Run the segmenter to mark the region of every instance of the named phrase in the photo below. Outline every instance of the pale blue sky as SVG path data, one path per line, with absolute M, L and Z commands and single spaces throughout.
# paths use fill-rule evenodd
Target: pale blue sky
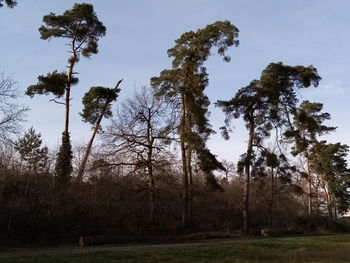
M 149 84 L 150 77 L 158 75 L 161 70 L 170 67 L 171 60 L 167 57 L 167 49 L 173 46 L 173 41 L 186 31 L 197 29 L 218 20 L 229 20 L 240 29 L 240 47 L 230 49 L 231 63 L 225 63 L 217 56 L 210 57 L 206 65 L 209 73 L 210 84 L 206 91 L 212 103 L 219 99 L 229 99 L 240 88 L 259 76 L 262 70 L 271 62 L 281 61 L 290 65 L 313 65 L 317 67 L 322 78 L 319 88 L 303 92 L 302 99 L 324 103 L 324 109 L 332 114 L 332 121 L 328 123 L 339 127 L 335 134 L 328 137 L 330 141 L 350 144 L 349 132 L 350 87 L 349 89 L 350 44 L 350 1 L 346 0 L 219 0 L 215 1 L 211 0 L 131 0 L 127 1 L 107 0 L 92 1 L 50 0 L 18 0 L 18 6 L 13 9 L 4 8 L 0 9 L 0 71 L 13 75 L 22 94 L 28 85 L 36 83 L 38 75 L 45 74 L 54 70 L 64 70 L 68 56 L 67 48 L 62 40 L 54 39 L 46 41 L 40 39 L 38 29 L 42 22 L 42 16 L 52 12 L 59 14 L 68 9 L 76 2 L 92 3 L 99 18 L 107 28 L 107 34 L 99 43 L 100 52 L 89 59 L 82 58 L 76 68 L 79 73 L 80 82 L 73 91 L 71 122 L 71 135 L 74 143 L 78 144 L 87 141 L 90 134 L 90 126 L 82 123 L 78 113 L 81 109 L 81 97 L 92 86 L 98 85 L 113 87 L 119 78 L 124 78 L 120 101 L 131 93 L 134 88 Z M 32 99 L 22 98 L 22 102 L 32 108 L 27 117 L 26 127 L 32 126 L 42 134 L 45 143 L 54 148 L 58 144 L 63 127 L 63 107 L 49 102 L 50 96 L 37 96 Z M 235 121 L 236 128 L 229 142 L 224 141 L 219 134 L 213 136 L 209 143 L 211 150 L 221 158 L 236 161 L 239 154 L 244 153 L 247 132 L 240 121 Z M 224 117 L 220 110 L 212 107 L 211 121 L 215 129 L 222 125 Z

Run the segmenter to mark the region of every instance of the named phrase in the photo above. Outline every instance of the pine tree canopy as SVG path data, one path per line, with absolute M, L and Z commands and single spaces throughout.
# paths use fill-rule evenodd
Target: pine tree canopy
M 317 137 L 335 130 L 337 128 L 335 127 L 324 126 L 323 122 L 330 119 L 330 113 L 322 113 L 323 105 L 322 103 L 312 103 L 307 100 L 301 103 L 299 107 L 298 107 L 294 116 L 294 124 L 292 129 L 286 131 L 283 135 L 287 138 L 293 138 L 295 142 L 295 146 L 293 148 L 292 154 L 296 155 L 303 152 L 308 155 L 308 150 L 311 146 L 317 142 Z
M 27 161 L 33 156 L 31 155 L 39 154 L 42 150 L 40 148 L 42 144 L 41 134 L 36 134 L 36 133 L 33 127 L 31 127 L 24 135 L 23 137 L 18 140 L 19 141 L 15 143 L 15 149 L 20 155 L 22 160 Z M 47 152 L 47 147 L 46 150 Z
M 269 136 L 269 131 L 274 127 L 289 124 L 289 115 L 296 113 L 298 99 L 297 94 L 297 89 L 306 88 L 312 85 L 317 88 L 320 78 L 317 72 L 317 69 L 312 66 L 287 66 L 280 63 L 270 63 L 263 71 L 259 80 L 253 80 L 249 85 L 238 90 L 234 97 L 227 101 L 218 101 L 216 105 L 222 108 L 227 117 L 225 121 L 227 126 L 222 127 L 224 137 L 228 138 L 228 129 L 231 118 L 240 118 L 243 114 L 243 118 L 248 124 L 251 120 L 264 136 Z
M 36 133 L 32 126 L 24 135 L 24 136 L 17 141 L 14 148 L 19 154 L 21 160 L 27 163 L 29 169 L 34 169 L 37 173 L 39 168 L 44 168 L 46 164 L 48 157 L 48 149 L 46 146 L 42 147 L 42 141 L 40 133 Z
M 205 143 L 209 136 L 213 131 L 208 119 L 209 113 L 208 108 L 210 103 L 209 99 L 204 93 L 205 88 L 209 85 L 208 75 L 206 69 L 203 65 L 211 54 L 211 50 L 215 47 L 219 55 L 223 57 L 224 61 L 229 62 L 231 57 L 226 54 L 228 47 L 233 46 L 238 46 L 238 36 L 239 30 L 228 21 L 218 21 L 196 31 L 192 31 L 182 34 L 180 38 L 175 41 L 175 47 L 168 49 L 168 56 L 173 58 L 171 70 L 163 70 L 158 77 L 151 78 L 151 85 L 156 91 L 156 95 L 163 96 L 177 107 L 180 107 L 184 113 L 181 119 L 178 131 L 180 135 L 182 142 L 188 145 L 189 149 L 193 150 L 197 154 L 198 164 L 202 171 L 207 175 L 208 183 L 218 189 L 218 185 L 213 183 L 215 178 L 211 171 L 218 169 L 224 169 L 221 163 L 217 161 L 215 156 L 207 149 Z
M 56 97 L 58 98 L 62 97 L 65 93 L 66 88 L 68 81 L 67 75 L 65 72 L 59 73 L 56 71 L 51 72 L 53 73 L 48 73 L 47 76 L 40 75 L 38 78 L 38 82 L 36 85 L 32 85 L 27 88 L 26 95 L 32 97 L 36 94 L 43 94 L 47 95 L 51 93 L 52 94 Z M 71 81 L 71 85 L 74 85 L 78 83 L 78 78 L 74 77 Z
M 172 48 L 168 50 L 168 55 L 173 58 L 173 70 L 163 70 L 159 77 L 152 78 L 151 82 L 153 87 L 156 88 L 158 95 L 164 95 L 168 97 L 180 96 L 182 94 L 186 96 L 186 103 L 188 107 L 188 112 L 191 116 L 193 123 L 196 127 L 199 133 L 207 133 L 211 131 L 208 127 L 209 125 L 207 117 L 208 107 L 210 103 L 208 98 L 203 92 L 208 85 L 208 79 L 206 70 L 202 65 L 210 55 L 212 47 L 217 47 L 217 53 L 224 57 L 224 61 L 230 61 L 230 57 L 225 52 L 230 46 L 239 44 L 237 39 L 239 30 L 228 21 L 218 21 L 194 32 L 192 31 L 183 34 L 180 38 L 175 41 L 176 45 Z
M 87 122 L 91 124 L 95 124 L 100 117 L 102 112 L 104 118 L 112 116 L 111 107 L 111 103 L 117 99 L 120 89 L 116 87 L 112 89 L 98 86 L 96 87 L 92 87 L 84 96 L 82 102 L 84 106 L 83 110 L 80 114 L 85 122 Z
M 43 22 L 46 24 L 39 28 L 41 38 L 45 40 L 54 37 L 60 37 L 72 39 L 77 50 L 80 51 L 83 56 L 88 57 L 92 54 L 96 54 L 98 52 L 97 48 L 98 46 L 97 42 L 99 38 L 104 36 L 106 32 L 106 29 L 102 23 L 98 19 L 91 4 L 81 3 L 83 4 L 75 4 L 72 9 L 66 11 L 61 15 L 56 15 L 55 13 L 51 13 L 43 17 Z
M 211 54 L 212 47 L 216 47 L 219 55 L 223 56 L 224 60 L 228 62 L 230 61 L 230 57 L 225 53 L 230 46 L 238 46 L 239 42 L 237 39 L 239 31 L 237 28 L 228 21 L 218 21 L 203 28 L 195 32 L 191 31 L 183 34 L 180 38 L 175 41 L 176 45 L 172 48 L 168 50 L 169 57 L 174 57 L 173 64 L 174 68 L 191 66 L 197 69 L 206 61 Z

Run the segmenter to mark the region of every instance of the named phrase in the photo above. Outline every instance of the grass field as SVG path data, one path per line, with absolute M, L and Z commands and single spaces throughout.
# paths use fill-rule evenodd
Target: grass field
M 287 263 L 291 262 L 300 263 L 306 262 L 313 263 L 319 263 L 350 262 L 350 235 L 340 235 L 336 236 L 302 237 L 247 240 L 233 240 L 232 243 L 211 244 L 189 247 L 171 247 L 136 249 L 132 251 L 90 253 L 86 254 L 78 255 L 45 256 L 35 257 L 4 259 L 0 260 L 1 263 L 54 263 L 58 262 L 67 263 L 116 263 L 118 262 L 137 263 L 147 262 L 152 263 L 162 262 L 169 263 L 190 263 L 213 262 L 217 263 L 240 262 L 245 263 L 266 262 Z

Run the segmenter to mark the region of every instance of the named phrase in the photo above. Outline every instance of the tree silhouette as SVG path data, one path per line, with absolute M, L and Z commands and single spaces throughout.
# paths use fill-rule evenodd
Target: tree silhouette
M 336 129 L 335 127 L 330 127 L 323 125 L 323 121 L 330 119 L 329 113 L 322 113 L 323 103 L 312 103 L 307 100 L 301 103 L 294 117 L 294 128 L 286 131 L 284 135 L 288 138 L 292 138 L 293 140 L 294 146 L 291 153 L 295 156 L 301 154 L 304 158 L 306 165 L 306 172 L 308 183 L 308 212 L 310 216 L 312 213 L 313 202 L 312 201 L 312 176 L 310 168 L 310 152 L 313 145 L 317 143 L 317 137 Z
M 106 29 L 102 23 L 98 19 L 91 4 L 81 3 L 83 4 L 74 4 L 73 8 L 64 12 L 61 16 L 51 13 L 43 17 L 44 24 L 38 29 L 41 35 L 41 39 L 48 40 L 52 38 L 61 38 L 68 39 L 68 45 L 70 49 L 71 56 L 68 60 L 68 72 L 59 73 L 56 71 L 47 74 L 47 76 L 39 76 L 39 80 L 38 84 L 28 87 L 26 94 L 32 96 L 35 94 L 47 94 L 51 93 L 57 98 L 64 97 L 64 102 L 56 101 L 54 98 L 52 101 L 65 106 L 65 113 L 64 130 L 62 140 L 62 145 L 61 149 L 68 155 L 64 157 L 64 153 L 59 153 L 56 170 L 63 176 L 62 171 L 70 172 L 66 175 L 69 177 L 71 170 L 71 164 L 65 163 L 61 163 L 61 161 L 71 162 L 70 146 L 70 142 L 66 141 L 70 138 L 69 131 L 69 117 L 71 96 L 70 95 L 72 86 L 78 83 L 78 79 L 74 75 L 74 67 L 79 60 L 80 56 L 89 57 L 93 54 L 98 53 L 98 40 L 105 35 Z
M 34 172 L 35 176 L 46 166 L 48 157 L 48 149 L 46 146 L 42 147 L 42 141 L 40 133 L 36 133 L 32 126 L 24 135 L 23 137 L 18 140 L 15 144 L 15 149 L 20 155 L 21 160 L 26 162 L 28 167 L 29 171 Z
M 338 212 L 342 214 L 348 211 L 350 204 L 350 196 L 348 190 L 350 186 L 350 171 L 348 167 L 346 158 L 348 154 L 349 148 L 348 146 L 340 143 L 328 143 L 325 141 L 315 142 L 310 151 L 310 165 L 311 171 L 317 174 L 321 177 L 321 183 L 325 193 L 329 218 L 336 218 Z
M 222 56 L 226 62 L 230 61 L 230 57 L 225 53 L 230 46 L 238 45 L 237 39 L 239 30 L 228 21 L 218 21 L 194 32 L 192 31 L 182 34 L 180 38 L 175 41 L 175 46 L 168 50 L 168 55 L 173 58 L 171 70 L 163 70 L 158 77 L 151 78 L 151 84 L 156 90 L 158 96 L 164 96 L 177 105 L 181 114 L 178 132 L 180 136 L 180 146 L 182 159 L 183 179 L 184 190 L 183 197 L 183 225 L 187 226 L 191 223 L 192 209 L 192 164 L 193 154 L 195 153 L 199 161 L 199 166 L 205 173 L 209 182 L 216 183 L 212 172 L 216 169 L 223 169 L 223 167 L 213 154 L 206 148 L 206 141 L 208 137 L 213 131 L 210 126 L 208 118 L 208 107 L 210 103 L 208 97 L 204 94 L 204 90 L 208 85 L 208 75 L 204 63 L 211 54 L 211 48 L 216 47 L 218 54 Z
M 116 100 L 120 91 L 119 86 L 122 80 L 120 80 L 117 84 L 115 88 L 111 89 L 112 88 L 98 87 L 93 87 L 87 92 L 83 98 L 83 106 L 84 104 L 83 112 L 80 114 L 85 122 L 87 122 L 93 125 L 93 133 L 89 141 L 78 172 L 78 177 L 82 178 L 89 155 L 91 151 L 92 145 L 95 137 L 97 133 L 100 129 L 100 125 L 103 118 L 108 118 L 112 116 L 111 103 Z
M 247 150 L 242 161 L 244 168 L 244 193 L 243 197 L 244 201 L 243 218 L 243 229 L 245 233 L 249 233 L 249 205 L 250 183 L 252 159 L 254 154 L 254 148 L 261 146 L 261 142 L 266 138 L 270 136 L 270 131 L 275 128 L 291 125 L 290 115 L 296 113 L 297 103 L 298 100 L 296 90 L 302 88 L 306 88 L 312 85 L 317 86 L 320 79 L 316 69 L 311 66 L 307 67 L 301 66 L 288 66 L 281 63 L 270 63 L 262 73 L 260 79 L 252 81 L 249 85 L 240 89 L 233 98 L 227 101 L 218 101 L 217 106 L 221 107 L 226 115 L 225 125 L 222 129 L 224 137 L 228 139 L 230 123 L 233 118 L 236 119 L 242 117 L 246 124 L 248 131 L 248 137 Z
M 146 175 L 149 194 L 149 220 L 150 224 L 156 223 L 157 198 L 157 182 L 164 167 L 164 161 L 168 158 L 174 157 L 169 152 L 169 145 L 172 141 L 172 136 L 177 119 L 169 104 L 162 100 L 155 97 L 154 90 L 146 87 L 142 87 L 120 105 L 116 115 L 111 122 L 104 134 L 105 143 L 103 148 L 110 148 L 110 152 L 118 152 L 117 158 L 123 155 L 123 161 L 112 165 L 129 165 L 133 167 L 132 173 L 134 174 L 139 171 L 142 174 Z
M 0 73 L 0 139 L 1 145 L 5 145 L 11 143 L 13 140 L 13 135 L 19 135 L 22 130 L 21 124 L 24 120 L 25 113 L 28 111 L 28 108 L 23 106 L 17 102 L 20 95 L 15 86 L 16 83 L 11 76 L 7 77 L 2 73 Z

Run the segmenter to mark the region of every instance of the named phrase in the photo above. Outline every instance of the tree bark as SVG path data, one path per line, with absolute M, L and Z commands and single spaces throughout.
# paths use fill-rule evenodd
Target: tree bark
M 147 169 L 149 179 L 149 183 L 150 197 L 149 195 L 150 201 L 150 207 L 149 216 L 150 222 L 154 222 L 155 217 L 154 215 L 155 211 L 156 195 L 155 197 L 156 192 L 155 181 L 153 171 L 153 164 L 152 160 L 153 156 L 153 146 L 154 140 L 152 132 L 151 115 L 150 109 L 148 109 L 147 120 L 146 118 L 147 124 Z
M 94 128 L 93 133 L 87 145 L 86 150 L 83 157 L 81 164 L 78 171 L 77 177 L 81 180 L 82 180 L 86 165 L 87 161 L 91 151 L 93 142 L 96 135 L 100 127 L 100 124 L 107 108 L 109 102 L 106 102 L 106 103 L 96 123 Z
M 73 73 L 74 75 L 73 69 L 74 71 L 74 66 L 77 60 L 77 56 L 75 44 L 76 40 L 75 37 L 72 41 L 72 57 L 70 60 L 68 68 L 69 68 L 67 75 L 67 82 L 65 92 L 66 90 L 65 103 L 65 119 L 64 132 L 68 137 L 69 129 L 69 121 L 70 103 L 70 97 L 71 85 L 73 78 Z
M 148 174 L 150 181 L 150 207 L 149 216 L 150 222 L 154 222 L 155 218 L 155 214 L 156 198 L 156 193 L 155 180 L 153 174 L 153 169 L 152 164 L 150 165 L 148 165 Z
M 312 206 L 312 181 L 310 167 L 309 157 L 307 155 L 306 159 L 307 165 L 307 169 L 308 179 L 307 177 L 308 185 L 308 214 L 309 216 L 312 215 L 313 211 Z
M 252 120 L 250 121 L 249 130 L 249 135 L 248 144 L 245 162 L 245 170 L 244 168 L 245 174 L 244 183 L 243 204 L 244 205 L 243 212 L 243 233 L 245 234 L 249 234 L 250 226 L 249 202 L 250 190 L 250 169 L 252 154 L 253 149 L 254 131 L 254 124 Z
M 187 164 L 186 151 L 185 144 L 182 138 L 181 140 L 180 145 L 182 157 L 183 175 L 183 203 L 182 222 L 182 223 L 185 228 L 189 223 L 189 213 L 188 215 L 189 207 L 189 183 L 187 171 Z
M 333 219 L 333 216 L 332 205 L 330 196 L 328 187 L 325 183 L 324 188 L 325 193 L 326 197 L 326 200 L 328 212 L 328 217 L 332 219 Z
M 193 178 L 191 161 L 192 157 L 192 150 L 190 146 L 188 146 L 187 153 L 187 171 L 189 184 L 188 187 L 188 203 L 189 201 L 188 208 L 188 222 L 191 226 L 192 222 L 192 212 L 193 194 Z
M 183 94 L 181 97 L 181 102 L 182 107 L 181 111 L 180 136 L 180 146 L 182 159 L 183 181 L 183 204 L 182 219 L 182 223 L 183 227 L 187 227 L 189 224 L 189 213 L 188 215 L 190 205 L 189 204 L 189 180 L 187 167 L 186 148 L 185 138 L 186 126 L 186 110 L 185 97 Z
M 270 194 L 269 209 L 269 226 L 271 230 L 273 227 L 273 207 L 275 191 L 275 183 L 274 172 L 272 168 L 271 171 L 271 190 Z
M 70 84 L 67 84 L 66 90 L 65 107 L 65 117 L 64 132 L 66 135 L 67 136 L 68 136 L 69 130 L 69 123 L 70 101 Z

